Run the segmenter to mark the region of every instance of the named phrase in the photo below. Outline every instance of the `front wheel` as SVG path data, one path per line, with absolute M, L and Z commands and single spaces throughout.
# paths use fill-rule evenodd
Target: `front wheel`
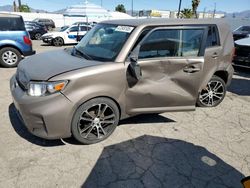
M 54 46 L 61 46 L 65 43 L 64 42 L 63 38 L 59 37 L 56 37 L 55 40 L 54 38 L 52 42 Z
M 120 115 L 119 110 L 115 102 L 107 98 L 95 98 L 81 105 L 77 110 L 73 118 L 71 128 L 72 126 L 72 133 L 75 138 L 80 142 L 84 144 L 93 144 L 104 140 L 110 136 L 113 132 L 118 124 Z
M 206 88 L 202 89 L 198 96 L 197 105 L 201 107 L 214 107 L 221 103 L 223 100 L 225 96 L 226 92 L 226 88 L 224 80 L 217 76 L 213 76 L 206 86 Z

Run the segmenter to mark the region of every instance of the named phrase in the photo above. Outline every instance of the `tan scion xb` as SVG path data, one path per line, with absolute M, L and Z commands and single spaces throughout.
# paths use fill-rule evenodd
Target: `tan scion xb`
M 230 28 L 222 19 L 172 19 L 130 19 L 124 20 L 105 21 L 98 24 L 88 32 L 76 47 L 38 54 L 23 60 L 18 66 L 16 74 L 12 77 L 10 85 L 15 107 L 28 130 L 33 134 L 48 139 L 66 138 L 72 135 L 79 141 L 85 144 L 90 144 L 102 141 L 112 134 L 120 120 L 140 113 L 158 113 L 170 111 L 181 111 L 194 110 L 196 105 L 204 107 L 213 107 L 221 103 L 225 96 L 227 87 L 231 82 L 233 71 L 231 63 L 233 54 L 233 40 Z

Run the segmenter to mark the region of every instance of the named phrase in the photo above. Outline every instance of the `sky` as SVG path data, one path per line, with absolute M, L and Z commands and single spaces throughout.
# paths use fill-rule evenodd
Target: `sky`
M 202 0 L 198 8 L 198 11 L 203 11 L 204 9 L 209 10 L 213 10 L 216 2 L 216 10 L 224 11 L 229 13 L 234 12 L 238 12 L 250 9 L 250 0 Z M 83 0 L 21 0 L 22 4 L 26 4 L 31 7 L 37 9 L 41 9 L 49 11 L 53 11 L 69 7 L 69 6 L 82 3 L 85 1 Z M 152 9 L 165 10 L 178 10 L 179 0 L 133 0 L 134 10 Z M 124 4 L 127 11 L 131 9 L 132 0 L 87 0 L 89 2 L 100 5 L 102 2 L 103 7 L 109 10 L 114 10 L 118 4 Z M 182 0 L 182 8 L 191 8 L 191 0 Z M 0 6 L 5 5 L 12 5 L 14 0 L 0 0 Z M 18 0 L 16 0 L 17 4 Z

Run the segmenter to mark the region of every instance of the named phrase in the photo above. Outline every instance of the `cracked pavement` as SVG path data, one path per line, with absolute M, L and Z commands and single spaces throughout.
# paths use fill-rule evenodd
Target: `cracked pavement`
M 0 81 L 1 85 L 0 96 L 0 187 L 106 187 L 199 187 L 227 187 L 242 187 L 240 181 L 243 177 L 250 175 L 250 72 L 236 72 L 231 85 L 223 102 L 215 108 L 196 108 L 196 111 L 167 113 L 156 115 L 142 115 L 123 120 L 112 135 L 106 141 L 93 145 L 81 145 L 72 138 L 61 140 L 54 140 L 50 141 L 35 137 L 29 133 L 19 121 L 13 109 L 12 101 L 9 89 L 9 80 L 16 70 L 0 68 Z M 40 46 L 40 42 L 34 41 L 34 46 L 37 51 L 51 50 L 53 47 Z

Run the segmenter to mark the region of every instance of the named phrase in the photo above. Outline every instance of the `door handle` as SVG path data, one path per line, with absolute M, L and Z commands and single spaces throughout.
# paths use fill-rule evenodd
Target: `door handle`
M 216 59 L 218 56 L 219 55 L 215 52 L 212 56 L 212 58 Z
M 187 73 L 192 73 L 200 71 L 201 69 L 197 67 L 193 66 L 188 66 L 184 68 L 183 71 Z

